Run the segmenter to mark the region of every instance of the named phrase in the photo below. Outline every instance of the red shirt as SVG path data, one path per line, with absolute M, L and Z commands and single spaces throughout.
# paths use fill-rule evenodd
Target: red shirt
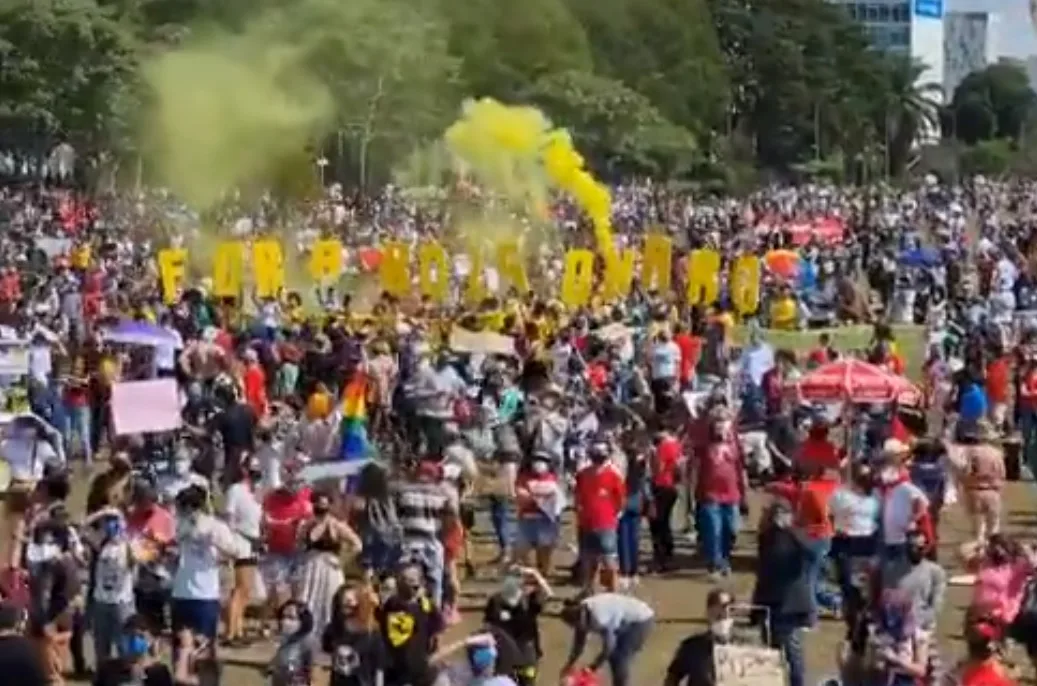
M 820 478 L 807 481 L 802 484 L 797 505 L 797 511 L 799 523 L 807 537 L 817 540 L 834 536 L 834 530 L 830 517 L 829 501 L 839 485 L 838 479 Z
M 986 389 L 989 402 L 993 404 L 1007 404 L 1010 398 L 1011 378 L 1011 368 L 1010 359 L 1006 356 L 1002 356 L 990 362 L 986 370 Z
M 1016 682 L 1009 676 L 1006 669 L 994 658 L 980 663 L 966 666 L 962 671 L 959 682 L 960 686 L 1016 686 Z
M 808 437 L 801 445 L 797 457 L 797 461 L 804 466 L 817 469 L 834 470 L 839 468 L 842 457 L 841 451 L 830 441 L 826 438 Z
M 701 352 L 702 343 L 701 339 L 690 334 L 686 333 L 681 333 L 674 336 L 674 341 L 680 350 L 681 355 L 680 368 L 680 380 L 685 383 L 690 381 L 694 375 L 695 371 Z
M 655 461 L 652 472 L 652 485 L 662 488 L 674 488 L 677 481 L 677 471 L 682 455 L 682 447 L 680 442 L 676 437 L 668 436 L 660 441 L 655 453 Z
M 587 369 L 588 383 L 593 390 L 600 391 L 604 389 L 608 380 L 608 370 L 605 365 L 598 362 L 592 362 Z
M 764 373 L 761 382 L 762 389 L 765 399 L 767 415 L 771 416 L 777 415 L 782 412 L 784 403 L 784 381 L 783 374 L 779 371 L 777 367 L 776 366 Z
M 265 371 L 257 364 L 249 364 L 246 367 L 243 377 L 243 381 L 245 397 L 246 402 L 251 406 L 256 413 L 257 417 L 262 417 L 266 415 L 268 402 L 267 401 Z
M 307 487 L 295 492 L 291 492 L 284 489 L 277 489 L 269 493 L 263 500 L 265 535 L 267 547 L 273 553 L 281 555 L 293 555 L 297 550 L 297 538 L 300 525 L 306 519 L 312 516 L 311 489 Z
M 740 451 L 731 441 L 710 444 L 702 453 L 698 461 L 696 487 L 696 502 L 718 504 L 738 504 L 742 497 L 742 467 Z
M 1026 373 L 1025 377 L 1023 381 L 1020 396 L 1020 405 L 1024 408 L 1031 411 L 1037 409 L 1037 368 Z
M 623 477 L 613 465 L 606 464 L 601 466 L 591 465 L 583 468 L 577 474 L 574 494 L 579 526 L 583 531 L 614 531 L 618 523 L 618 519 L 626 498 L 626 489 Z

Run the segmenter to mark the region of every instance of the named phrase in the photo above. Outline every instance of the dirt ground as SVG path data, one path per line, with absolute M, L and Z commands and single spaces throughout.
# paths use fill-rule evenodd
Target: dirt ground
M 648 645 L 636 662 L 634 684 L 660 683 L 676 646 L 686 636 L 703 630 L 705 596 L 712 586 L 701 566 L 692 559 L 693 549 L 685 542 L 680 549 L 681 570 L 661 578 L 645 576 L 634 593 L 657 609 L 657 625 Z M 806 644 L 808 683 L 813 684 L 835 673 L 835 661 L 843 630 L 841 620 L 826 619 L 809 634 Z M 762 506 L 762 497 L 756 496 L 751 503 L 752 511 L 739 538 L 736 554 L 735 572 L 726 585 L 741 600 L 747 601 L 751 594 L 754 580 L 755 522 Z M 945 664 L 955 662 L 963 653 L 961 638 L 962 616 L 971 594 L 969 587 L 950 587 L 939 623 L 940 647 Z M 1007 486 L 1005 512 L 1006 530 L 1032 541 L 1037 521 L 1037 509 L 1034 505 L 1034 483 L 1017 482 Z M 556 604 L 549 617 L 543 618 L 541 628 L 546 655 L 541 668 L 540 684 L 554 684 L 570 646 L 571 632 L 555 617 Z M 960 506 L 949 507 L 940 524 L 940 561 L 951 575 L 963 573 L 956 557 L 958 547 L 969 538 L 969 526 Z M 494 572 L 482 568 L 479 579 L 465 584 L 462 608 L 465 621 L 450 631 L 448 638 L 455 638 L 477 628 L 485 600 L 496 587 Z M 224 654 L 230 684 L 258 684 L 262 677 L 259 671 L 270 653 L 269 648 L 258 647 L 248 650 Z M 477 559 L 487 559 L 492 552 L 488 537 L 489 521 L 482 516 L 477 533 Z M 1032 679 L 1033 674 L 1022 653 L 1013 651 L 1012 655 L 1022 668 L 1022 673 Z M 564 597 L 575 594 L 575 589 L 562 584 L 559 577 L 555 596 Z M 557 555 L 557 562 L 568 564 L 573 556 L 564 550 Z M 592 659 L 597 646 L 592 645 L 584 659 Z

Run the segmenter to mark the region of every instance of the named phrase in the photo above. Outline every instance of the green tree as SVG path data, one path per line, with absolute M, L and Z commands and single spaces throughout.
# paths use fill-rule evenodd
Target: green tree
M 668 175 L 688 167 L 694 159 L 696 147 L 694 137 L 685 129 L 676 125 L 664 117 L 647 97 L 614 80 L 582 72 L 568 71 L 541 77 L 524 95 L 545 110 L 555 123 L 572 131 L 577 145 L 596 167 L 616 172 L 645 172 Z
M 879 129 L 882 133 L 887 155 L 887 172 L 892 175 L 899 175 L 908 161 L 912 147 L 922 138 L 934 135 L 939 130 L 939 110 L 938 101 L 941 85 L 934 83 L 919 83 L 927 67 L 905 55 L 887 55 L 888 68 L 885 73 L 886 79 L 882 100 L 878 101 L 881 108 Z
M 1024 126 L 1037 103 L 1037 94 L 1030 88 L 1029 79 L 1024 68 L 1018 63 L 1003 61 L 968 75 L 955 90 L 951 105 L 955 135 L 970 144 L 994 137 L 1006 137 L 1017 138 L 1024 134 Z
M 82 153 L 95 151 L 103 145 L 114 113 L 112 95 L 119 90 L 135 68 L 135 46 L 131 28 L 122 23 L 114 10 L 100 6 L 93 0 L 9 0 L 0 5 L 0 115 L 6 128 L 17 132 L 21 141 L 42 152 L 58 138 L 67 140 Z

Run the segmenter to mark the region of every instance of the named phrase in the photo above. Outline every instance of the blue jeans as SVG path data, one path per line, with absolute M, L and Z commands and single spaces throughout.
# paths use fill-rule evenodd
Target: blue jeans
M 640 522 L 640 512 L 624 512 L 619 520 L 617 529 L 619 568 L 620 576 L 629 577 L 635 576 L 638 571 Z
M 123 625 L 134 613 L 134 604 L 123 604 L 103 603 L 95 601 L 91 605 L 89 611 L 90 626 L 94 642 L 96 664 L 100 664 L 114 656 L 114 652 L 117 648 L 118 639 L 123 633 Z
M 506 555 L 511 548 L 513 538 L 514 518 L 512 504 L 509 499 L 499 496 L 490 496 L 489 501 L 491 522 L 501 554 Z
M 630 682 L 630 674 L 631 666 L 636 655 L 643 648 L 654 625 L 654 620 L 650 619 L 643 622 L 636 622 L 625 625 L 617 632 L 614 650 L 608 657 L 608 661 L 612 678 L 612 686 L 627 686 Z
M 832 542 L 830 538 L 823 538 L 819 539 L 810 539 L 808 544 L 812 552 L 808 566 L 807 575 L 811 588 L 811 610 L 809 620 L 811 626 L 816 624 L 821 603 L 821 580 L 825 565 Z
M 65 405 L 62 415 L 62 422 L 61 431 L 65 445 L 66 452 L 70 452 L 73 444 L 73 436 L 78 437 L 83 450 L 84 458 L 87 463 L 92 463 L 91 424 L 91 410 L 90 406 L 73 407 Z
M 779 615 L 772 615 L 770 619 L 770 636 L 766 637 L 771 647 L 780 650 L 787 661 L 789 677 L 787 686 L 805 686 L 805 667 L 803 643 L 803 623 L 792 618 Z
M 739 525 L 739 513 L 737 504 L 699 503 L 696 508 L 696 525 L 702 551 L 711 572 L 729 572 L 731 565 L 731 553 Z

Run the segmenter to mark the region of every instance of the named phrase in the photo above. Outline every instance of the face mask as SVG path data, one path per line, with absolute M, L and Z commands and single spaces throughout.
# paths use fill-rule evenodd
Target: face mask
M 734 618 L 727 618 L 715 621 L 710 624 L 710 631 L 715 638 L 725 640 L 729 639 L 732 633 L 734 622 Z
M 542 475 L 548 472 L 548 465 L 546 462 L 539 460 L 532 462 L 532 469 L 533 473 L 538 475 Z
M 895 483 L 899 480 L 899 470 L 894 467 L 888 467 L 883 469 L 880 475 L 880 481 L 887 486 Z
M 186 477 L 191 471 L 191 462 L 187 460 L 177 460 L 174 466 L 176 476 L 181 477 Z
M 118 519 L 111 517 L 103 521 L 103 530 L 105 537 L 110 539 L 118 537 L 122 532 L 122 524 Z
M 129 658 L 139 658 L 146 654 L 150 648 L 150 644 L 147 638 L 137 634 L 122 636 L 120 644 L 120 651 L 123 656 Z
M 516 605 L 521 601 L 522 595 L 522 581 L 518 577 L 508 576 L 503 581 L 500 596 L 505 603 L 512 606 Z
M 791 513 L 783 513 L 785 512 L 775 515 L 774 520 L 774 526 L 780 529 L 786 529 L 791 527 L 793 523 L 793 518 Z
M 283 637 L 292 636 L 298 633 L 301 627 L 300 621 L 296 619 L 286 619 L 288 618 L 282 620 L 281 625 L 281 633 Z

